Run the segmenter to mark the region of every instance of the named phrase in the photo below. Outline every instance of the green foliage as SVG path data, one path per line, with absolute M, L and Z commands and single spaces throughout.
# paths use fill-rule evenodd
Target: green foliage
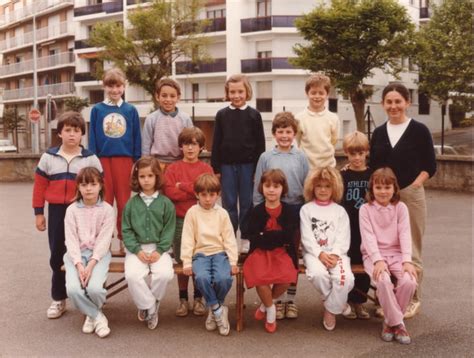
M 73 97 L 69 97 L 71 98 L 68 98 L 64 101 L 66 110 L 79 112 L 80 113 L 84 108 L 88 107 L 90 103 L 88 98 Z
M 148 7 L 141 7 L 128 13 L 128 19 L 131 28 L 124 29 L 122 24 L 109 22 L 95 24 L 89 42 L 93 46 L 100 47 L 104 49 L 98 56 L 103 60 L 111 61 L 125 72 L 129 83 L 143 87 L 153 98 L 155 82 L 161 78 L 171 74 L 172 63 L 178 58 L 185 56 L 196 62 L 207 60 L 208 56 L 203 50 L 209 41 L 206 37 L 200 35 L 203 28 L 207 25 L 207 21 L 196 21 L 199 11 L 203 5 L 202 0 L 178 0 L 170 2 L 166 0 L 154 0 Z M 185 34 L 179 35 L 183 27 L 187 30 Z M 190 26 L 191 22 L 195 26 Z
M 297 21 L 296 26 L 303 36 L 307 43 L 295 45 L 294 50 L 298 57 L 294 61 L 295 65 L 308 69 L 314 72 L 323 72 L 330 76 L 340 91 L 350 97 L 354 109 L 359 130 L 364 130 L 364 120 L 363 116 L 365 101 L 372 94 L 364 88 L 362 83 L 365 78 L 373 76 L 373 70 L 378 68 L 395 76 L 401 71 L 400 57 L 411 55 L 414 47 L 413 37 L 414 31 L 414 26 L 404 7 L 394 0 L 333 0 L 330 7 L 321 5 Z
M 417 53 L 416 60 L 420 68 L 420 90 L 425 92 L 432 98 L 442 103 L 446 103 L 450 96 L 448 92 L 467 93 L 474 95 L 473 81 L 474 77 L 474 67 L 472 63 L 474 56 L 474 33 L 472 29 L 472 2 L 468 0 L 445 0 L 442 5 L 438 7 L 434 6 L 430 21 L 420 29 L 418 36 L 419 46 Z M 454 102 L 466 108 L 472 107 L 472 98 L 459 96 L 453 98 Z
M 19 128 L 22 121 L 25 121 L 25 116 L 23 115 L 18 115 L 17 110 L 16 108 L 5 108 L 3 113 L 2 122 L 4 127 L 9 128 L 7 129 L 13 132 L 13 131 Z

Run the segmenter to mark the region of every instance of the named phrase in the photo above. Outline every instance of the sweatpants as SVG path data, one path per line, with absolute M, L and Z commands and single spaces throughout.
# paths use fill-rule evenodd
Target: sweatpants
M 50 252 L 50 266 L 52 270 L 52 280 L 51 293 L 52 299 L 58 301 L 66 299 L 67 297 L 65 278 L 65 272 L 61 270 L 63 263 L 63 257 L 66 252 L 65 239 L 64 221 L 66 210 L 68 206 L 67 204 L 48 204 L 48 237 Z
M 303 257 L 306 268 L 306 275 L 309 280 L 323 296 L 324 304 L 325 309 L 331 313 L 336 314 L 341 314 L 343 311 L 347 303 L 348 294 L 354 285 L 354 278 L 350 264 L 350 260 L 346 255 L 339 257 L 336 267 L 328 269 L 319 259 L 309 254 L 305 254 Z

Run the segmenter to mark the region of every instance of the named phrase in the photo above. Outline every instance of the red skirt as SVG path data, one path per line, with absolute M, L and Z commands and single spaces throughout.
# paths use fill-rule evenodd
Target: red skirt
M 277 248 L 273 250 L 264 250 L 256 248 L 247 258 L 244 263 L 243 268 L 244 277 L 247 288 L 251 288 L 257 286 L 276 284 L 288 284 L 296 282 L 298 273 L 290 257 L 284 248 Z

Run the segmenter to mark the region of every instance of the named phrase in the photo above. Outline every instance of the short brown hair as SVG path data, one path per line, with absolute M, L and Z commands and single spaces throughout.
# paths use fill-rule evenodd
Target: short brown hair
M 151 156 L 145 156 L 141 158 L 133 165 L 131 179 L 131 185 L 130 183 L 131 189 L 135 192 L 141 192 L 142 190 L 140 186 L 138 178 L 139 174 L 139 170 L 145 168 L 150 167 L 152 171 L 156 177 L 155 186 L 155 190 L 159 190 L 163 185 L 163 174 L 160 165 L 159 161 L 155 158 Z
M 246 100 L 247 101 L 251 99 L 253 94 L 252 88 L 248 79 L 246 75 L 240 74 L 234 74 L 236 75 L 232 75 L 226 80 L 225 85 L 225 100 L 229 102 L 230 99 L 228 95 L 229 91 L 229 84 L 232 83 L 237 83 L 242 82 L 245 88 L 247 93 Z
M 367 136 L 363 133 L 359 131 L 355 131 L 346 135 L 343 140 L 343 150 L 346 152 L 353 153 L 365 151 L 369 151 L 369 142 Z
M 327 93 L 329 94 L 330 92 L 331 85 L 331 81 L 329 77 L 325 75 L 321 74 L 314 74 L 306 81 L 305 86 L 305 92 L 308 93 L 311 88 L 312 87 L 323 86 Z
M 198 143 L 200 148 L 204 147 L 205 143 L 205 138 L 204 134 L 200 128 L 196 127 L 185 127 L 181 132 L 178 137 L 178 145 L 180 148 L 187 144 L 192 144 L 194 140 Z
M 181 89 L 179 83 L 171 78 L 166 77 L 158 80 L 155 84 L 155 94 L 158 95 L 160 94 L 161 90 L 164 86 L 168 86 L 173 88 L 177 91 L 177 95 L 180 96 L 181 94 Z
M 124 73 L 121 69 L 117 68 L 113 68 L 108 70 L 104 73 L 102 81 L 104 86 L 123 85 L 125 85 L 126 79 L 126 77 Z
M 85 132 L 85 127 L 86 127 L 84 119 L 80 113 L 73 111 L 67 111 L 60 115 L 58 119 L 57 126 L 57 134 L 61 134 L 63 127 L 67 125 L 72 127 L 79 128 L 84 136 Z
M 98 169 L 94 167 L 83 167 L 79 172 L 76 177 L 76 190 L 75 201 L 79 201 L 83 199 L 82 195 L 79 189 L 79 185 L 83 183 L 89 184 L 90 183 L 94 183 L 96 180 L 100 184 L 101 188 L 99 192 L 99 196 L 101 200 L 104 200 L 105 190 L 104 180 L 102 175 Z
M 391 83 L 385 87 L 382 93 L 382 102 L 383 104 L 385 98 L 388 93 L 394 91 L 398 93 L 408 102 L 410 102 L 410 93 L 409 91 L 402 83 L 398 82 L 395 82 Z
M 204 192 L 216 193 L 220 193 L 221 189 L 221 187 L 219 179 L 213 174 L 207 173 L 202 173 L 196 180 L 194 184 L 194 191 L 198 194 Z
M 315 199 L 314 189 L 315 189 L 317 183 L 321 181 L 327 181 L 330 183 L 332 191 L 331 199 L 337 203 L 342 199 L 344 187 L 343 186 L 343 182 L 339 171 L 332 167 L 328 166 L 327 167 L 317 168 L 312 171 L 307 177 L 305 181 L 304 188 L 304 196 L 307 202 Z
M 394 187 L 394 192 L 393 196 L 390 200 L 390 203 L 397 204 L 400 200 L 400 188 L 396 176 L 391 168 L 387 167 L 383 167 L 376 170 L 371 176 L 369 180 L 369 187 L 366 195 L 366 199 L 369 203 L 373 203 L 375 200 L 375 196 L 373 190 L 374 184 L 393 185 Z
M 275 115 L 275 116 L 272 123 L 272 134 L 276 134 L 275 133 L 278 128 L 284 128 L 291 127 L 296 135 L 298 128 L 298 124 L 294 116 L 291 112 L 280 112 Z
M 258 185 L 258 192 L 263 195 L 263 185 L 267 182 L 278 184 L 282 186 L 282 192 L 281 197 L 285 196 L 288 192 L 288 185 L 286 177 L 282 170 L 278 169 L 271 169 L 264 172 L 261 177 L 260 182 Z

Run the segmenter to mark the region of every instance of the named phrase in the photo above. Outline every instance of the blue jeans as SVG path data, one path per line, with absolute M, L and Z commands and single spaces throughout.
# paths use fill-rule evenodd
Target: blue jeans
M 239 228 L 244 238 L 247 230 L 247 223 L 250 212 L 252 208 L 253 181 L 255 165 L 252 163 L 248 163 L 244 164 L 239 164 L 221 165 L 222 205 L 228 212 L 235 232 Z M 237 207 L 241 210 L 239 214 Z M 237 200 L 239 205 L 237 206 Z
M 213 255 L 206 256 L 201 253 L 195 255 L 192 260 L 192 267 L 195 278 L 195 283 L 197 287 L 203 295 L 209 307 L 216 304 L 223 304 L 224 301 L 227 294 L 231 288 L 233 280 L 231 274 L 231 269 L 227 255 L 224 251 Z

